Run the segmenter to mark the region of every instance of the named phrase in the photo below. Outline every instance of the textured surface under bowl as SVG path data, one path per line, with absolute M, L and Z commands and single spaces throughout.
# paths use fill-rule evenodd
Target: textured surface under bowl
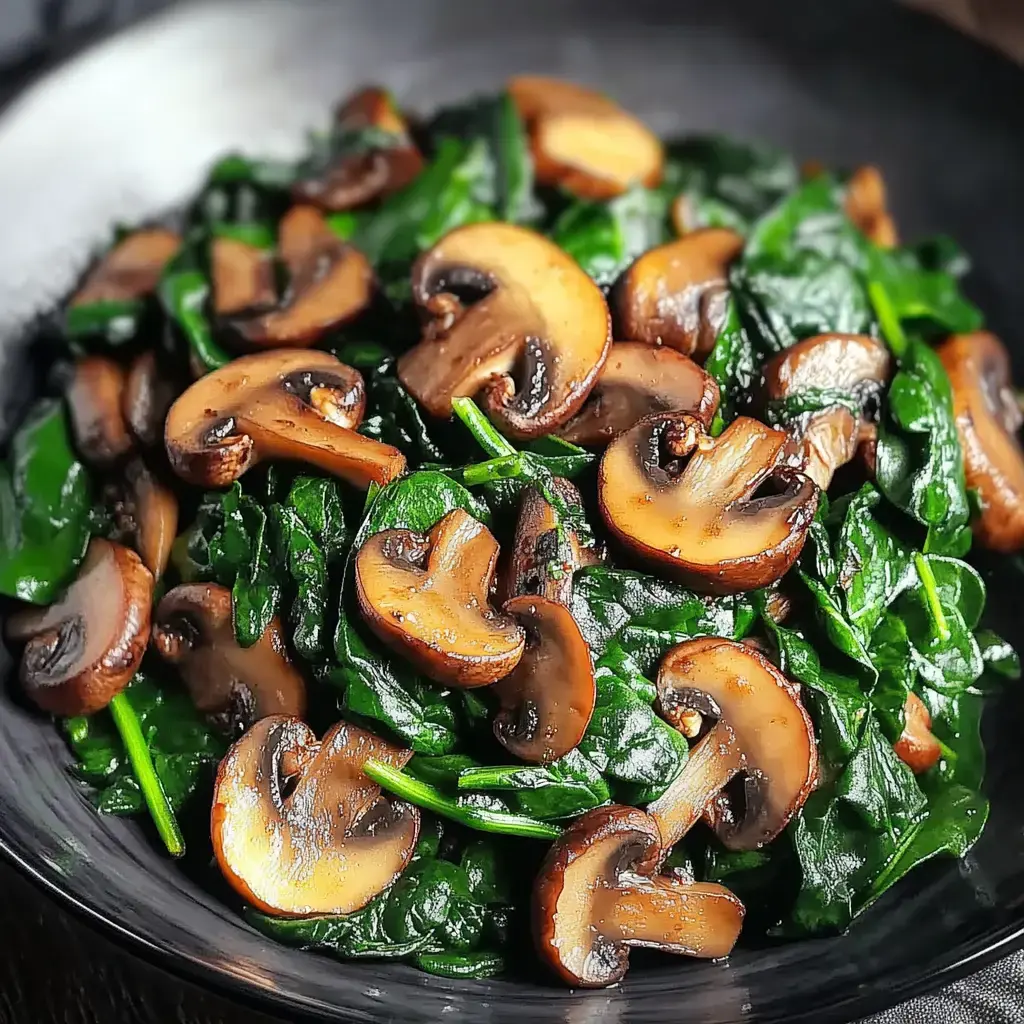
M 288 155 L 345 89 L 366 79 L 386 82 L 407 102 L 426 107 L 496 84 L 514 70 L 548 70 L 604 86 L 664 132 L 710 129 L 760 137 L 836 164 L 876 161 L 886 170 L 901 223 L 909 234 L 942 229 L 956 236 L 977 259 L 972 291 L 999 330 L 1024 321 L 1024 293 L 1017 282 L 1024 262 L 1024 110 L 1021 72 L 953 34 L 883 3 L 755 2 L 678 3 L 650 0 L 496 4 L 459 0 L 375 0 L 334 5 L 230 4 L 180 10 L 137 27 L 38 83 L 0 118 L 0 324 L 0 386 L 6 423 L 27 398 L 18 340 L 27 320 L 66 290 L 111 221 L 157 212 L 186 196 L 212 158 L 233 146 Z M 878 905 L 844 937 L 738 953 L 726 964 L 646 962 L 617 990 L 579 995 L 521 980 L 449 982 L 382 964 L 339 964 L 269 943 L 159 853 L 135 824 L 97 817 L 65 774 L 68 755 L 51 725 L 0 694 L 0 846 L 48 886 L 166 962 L 282 1008 L 342 1019 L 557 1021 L 687 1019 L 707 1023 L 849 1019 L 942 983 L 1024 943 L 1024 833 L 1018 816 L 1018 782 L 1024 769 L 1020 696 L 1011 692 L 989 718 L 991 823 L 966 864 L 935 863 Z M 997 629 L 1019 637 L 1019 585 L 1004 577 L 991 581 Z

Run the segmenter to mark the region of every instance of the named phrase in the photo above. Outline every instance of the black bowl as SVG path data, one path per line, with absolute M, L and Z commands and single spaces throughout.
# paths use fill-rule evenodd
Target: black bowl
M 30 319 L 66 291 L 111 222 L 157 212 L 183 200 L 216 155 L 233 146 L 285 154 L 297 150 L 304 128 L 324 122 L 330 103 L 357 83 L 373 79 L 391 85 L 403 101 L 424 108 L 497 83 L 514 70 L 548 71 L 603 86 L 661 131 L 718 130 L 771 140 L 806 156 L 848 166 L 871 160 L 884 168 L 905 233 L 944 230 L 958 238 L 977 259 L 970 291 L 1012 343 L 1024 313 L 1019 277 L 1024 261 L 1024 75 L 1005 61 L 923 18 L 882 3 L 637 0 L 525 0 L 504 4 L 457 0 L 373 0 L 341 5 L 226 5 L 181 9 L 139 25 L 36 82 L 0 117 L 0 333 L 0 394 L 7 428 L 29 397 L 22 342 Z M 165 858 L 138 824 L 97 816 L 66 772 L 68 754 L 50 722 L 24 708 L 11 690 L 0 696 L 0 847 L 39 882 L 143 953 L 181 971 L 278 1009 L 329 1019 L 475 1020 L 512 1021 L 663 1020 L 682 1016 L 705 1023 L 848 1019 L 933 988 L 1024 945 L 1024 851 L 1017 786 L 1024 773 L 1020 692 L 1011 689 L 989 719 L 991 822 L 967 861 L 931 863 L 882 901 L 843 937 L 739 952 L 725 964 L 662 961 L 639 964 L 620 988 L 579 995 L 523 981 L 449 982 L 391 965 L 334 962 L 272 944 Z M 1014 640 L 1019 586 L 1006 563 L 990 579 L 996 628 Z

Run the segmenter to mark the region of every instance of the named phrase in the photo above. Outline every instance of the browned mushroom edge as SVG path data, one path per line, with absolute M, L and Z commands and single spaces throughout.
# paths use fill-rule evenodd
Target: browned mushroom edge
M 982 511 L 973 524 L 974 535 L 983 546 L 1000 552 L 1012 552 L 1024 547 L 1024 454 L 1018 436 L 1022 418 L 1013 386 L 1009 356 L 999 339 L 986 332 L 951 337 L 939 347 L 938 352 L 952 387 L 954 412 L 964 460 L 967 488 L 977 491 Z
M 743 252 L 743 236 L 724 228 L 705 228 L 645 252 L 631 265 L 615 288 L 615 309 L 620 332 L 625 339 L 666 345 L 703 362 L 713 347 L 725 318 L 728 298 L 728 267 Z
M 140 663 L 148 643 L 154 580 L 135 552 L 108 540 L 93 538 L 76 578 L 62 598 L 49 607 L 13 614 L 7 621 L 7 635 L 14 642 L 26 641 L 20 664 L 20 679 L 25 692 L 39 708 L 59 716 L 89 715 L 105 707 L 131 680 Z
M 387 530 L 367 538 L 355 558 L 355 586 L 360 610 L 369 627 L 381 640 L 403 655 L 430 678 L 449 685 L 471 687 L 487 685 L 507 675 L 523 657 L 525 633 L 512 616 L 496 611 L 489 602 L 499 545 L 488 529 L 459 508 L 445 515 L 426 535 L 403 529 Z
M 895 753 L 915 774 L 922 774 L 935 765 L 941 757 L 942 749 L 938 740 L 931 731 L 932 720 L 928 708 L 918 696 L 912 692 L 907 695 L 904 707 L 905 723 L 901 734 L 893 745 Z
M 156 447 L 162 441 L 165 418 L 172 403 L 184 388 L 184 381 L 180 380 L 175 369 L 165 365 L 155 349 L 147 349 L 133 360 L 128 371 L 122 395 L 122 416 L 129 430 L 139 444 L 146 448 Z
M 72 435 L 79 455 L 89 464 L 99 467 L 110 466 L 131 451 L 134 442 L 128 430 L 122 410 L 122 400 L 126 385 L 126 372 L 116 361 L 103 356 L 87 356 L 77 361 L 66 395 Z
M 178 502 L 175 492 L 165 484 L 152 472 L 141 458 L 134 458 L 125 466 L 123 479 L 118 485 L 120 497 L 115 506 L 116 518 L 123 533 L 131 536 L 134 547 L 151 573 L 159 580 L 166 568 L 177 533 L 178 517 Z
M 769 360 L 763 370 L 763 395 L 768 413 L 781 403 L 807 396 L 817 407 L 789 420 L 784 427 L 792 440 L 791 464 L 813 480 L 823 490 L 827 490 L 836 471 L 855 457 L 859 447 L 877 434 L 876 421 L 882 394 L 891 372 L 892 362 L 888 348 L 883 342 L 865 335 L 829 334 L 805 339 Z M 835 404 L 829 405 L 827 395 L 837 395 Z
M 529 132 L 537 181 L 542 184 L 556 185 L 585 198 L 606 200 L 622 193 L 635 184 L 651 187 L 660 182 L 664 160 L 663 147 L 658 137 L 640 121 L 602 94 L 575 84 L 542 76 L 525 75 L 512 78 L 506 86 Z
M 341 150 L 319 174 L 301 180 L 293 186 L 292 194 L 296 201 L 314 204 L 327 211 L 341 211 L 360 206 L 404 188 L 418 176 L 423 166 L 423 158 L 410 136 L 407 123 L 388 92 L 380 87 L 365 87 L 350 97 L 336 110 L 334 132 L 342 141 Z
M 306 708 L 306 689 L 302 675 L 289 660 L 280 621 L 275 615 L 255 645 L 244 649 L 238 644 L 233 626 L 231 591 L 213 583 L 188 583 L 173 588 L 160 601 L 154 616 L 151 644 L 158 653 L 177 668 L 196 708 L 209 716 L 226 731 L 237 733 L 269 715 L 288 715 L 303 718 Z
M 427 319 L 423 340 L 398 360 L 398 374 L 403 384 L 434 417 L 450 417 L 453 398 L 480 396 L 488 414 L 509 437 L 528 438 L 550 433 L 580 409 L 606 358 L 610 344 L 610 318 L 602 292 L 570 256 L 544 237 L 525 228 L 503 223 L 484 223 L 456 229 L 418 258 L 412 271 L 413 298 Z
M 799 555 L 817 507 L 819 491 L 814 482 L 782 465 L 787 436 L 747 417 L 738 417 L 719 438 L 711 438 L 697 419 L 684 413 L 665 413 L 646 418 L 617 438 L 605 451 L 598 470 L 598 498 L 602 516 L 611 533 L 632 554 L 704 593 L 726 594 L 764 587 L 783 576 Z
M 665 411 L 687 411 L 709 427 L 719 404 L 719 388 L 716 380 L 691 359 L 674 349 L 641 342 L 615 342 L 597 380 L 579 412 L 555 432 L 570 443 L 593 446 L 605 444 L 646 416 Z
M 662 660 L 657 681 L 659 713 L 695 743 L 685 767 L 665 792 L 646 809 L 658 823 L 665 849 L 672 847 L 705 814 L 720 840 L 730 849 L 753 850 L 773 840 L 803 805 L 816 784 L 818 773 L 817 749 L 812 724 L 799 698 L 799 689 L 759 652 L 747 644 L 720 638 L 700 638 L 673 647 Z
M 288 271 L 289 284 L 276 303 L 273 265 L 262 250 L 233 239 L 215 239 L 210 253 L 214 311 L 228 338 L 236 337 L 248 348 L 309 347 L 326 333 L 353 319 L 370 304 L 374 277 L 367 257 L 333 233 L 319 210 L 309 205 L 293 207 L 281 220 L 278 230 L 278 253 Z
M 867 165 L 859 168 L 852 174 L 846 185 L 844 208 L 848 217 L 867 238 L 882 248 L 893 248 L 899 244 L 898 233 L 895 222 L 887 207 L 887 191 L 883 176 L 877 167 Z
M 116 244 L 90 272 L 70 302 L 72 307 L 101 302 L 122 302 L 143 298 L 155 289 L 164 268 L 181 246 L 181 237 L 174 232 L 160 228 L 150 228 L 133 232 Z
M 618 982 L 626 974 L 631 947 L 646 947 L 670 953 L 713 959 L 729 955 L 738 939 L 745 912 L 742 903 L 725 887 L 715 883 L 698 883 L 656 873 L 664 854 L 656 821 L 646 813 L 632 807 L 613 805 L 590 811 L 574 821 L 552 845 L 542 865 L 534 887 L 532 917 L 535 944 L 542 960 L 571 987 L 604 987 Z
M 366 395 L 361 374 L 326 352 L 282 350 L 241 357 L 194 382 L 172 405 L 165 422 L 165 445 L 172 469 L 187 482 L 201 486 L 226 487 L 262 459 L 284 459 L 307 463 L 365 490 L 372 481 L 383 486 L 404 472 L 405 458 L 397 449 L 361 435 L 354 429 L 361 420 Z
M 226 880 L 247 902 L 265 913 L 286 917 L 347 914 L 360 909 L 397 879 L 413 855 L 419 829 L 419 811 L 409 804 L 384 797 L 361 769 L 369 757 L 401 769 L 412 754 L 344 721 L 331 728 L 319 743 L 308 725 L 295 717 L 273 716 L 259 720 L 229 749 L 218 770 L 211 815 L 211 836 L 217 862 Z

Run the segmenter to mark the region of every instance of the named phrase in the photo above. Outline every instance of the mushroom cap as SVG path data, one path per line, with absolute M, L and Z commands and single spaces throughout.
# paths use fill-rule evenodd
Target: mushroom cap
M 164 424 L 168 409 L 182 389 L 174 371 L 163 365 L 155 349 L 147 349 L 134 359 L 128 371 L 122 395 L 122 416 L 132 435 L 143 447 L 150 448 L 157 446 L 163 438 Z
M 70 306 L 76 306 L 107 301 L 128 301 L 146 296 L 155 289 L 166 263 L 176 254 L 181 244 L 181 237 L 174 232 L 160 228 L 150 228 L 133 232 L 115 245 L 89 273 L 79 290 L 71 299 Z
M 211 244 L 210 255 L 212 286 L 212 306 L 215 316 L 222 318 L 245 314 L 252 316 L 256 311 L 269 312 L 277 305 L 277 277 L 273 252 L 229 237 L 215 237 Z
M 160 578 L 166 568 L 177 533 L 178 513 L 178 502 L 175 493 L 152 473 L 141 458 L 134 458 L 125 468 L 125 480 L 130 498 L 136 548 L 146 566 L 156 579 Z
M 744 240 L 738 233 L 722 228 L 704 228 L 650 250 L 638 258 L 627 270 L 616 289 L 616 311 L 623 335 L 630 340 L 666 345 L 703 362 L 712 349 L 725 318 L 728 296 L 728 267 L 743 251 Z
M 342 133 L 354 133 L 373 128 L 391 137 L 390 143 L 339 156 L 321 176 L 301 180 L 293 186 L 292 194 L 297 201 L 312 203 L 326 210 L 339 211 L 354 208 L 404 188 L 419 174 L 423 166 L 422 156 L 410 137 L 406 121 L 385 89 L 371 86 L 359 90 L 340 105 L 335 114 L 335 130 Z
M 111 465 L 127 454 L 133 448 L 133 440 L 128 431 L 122 409 L 122 398 L 126 384 L 125 371 L 116 361 L 103 356 L 86 356 L 76 363 L 72 380 L 66 394 L 72 433 L 77 451 L 85 461 L 92 465 L 102 467 Z
M 394 882 L 410 861 L 418 836 L 419 812 L 409 804 L 386 799 L 361 770 L 369 757 L 401 768 L 412 754 L 344 721 L 331 728 L 319 743 L 311 729 L 297 717 L 275 716 L 261 719 L 229 749 L 218 770 L 211 816 L 211 836 L 217 861 L 226 880 L 249 903 L 267 914 L 286 917 L 353 913 Z M 295 781 L 288 796 L 285 784 Z
M 967 488 L 976 490 L 980 496 L 981 514 L 973 524 L 974 534 L 984 547 L 997 551 L 1012 552 L 1024 547 L 1024 452 L 1017 436 L 1021 423 L 1021 415 L 1013 387 L 1009 356 L 999 339 L 986 331 L 954 336 L 939 346 L 938 352 L 952 387 L 954 412 L 963 453 Z
M 601 987 L 619 982 L 628 969 L 629 948 L 639 946 L 708 958 L 728 956 L 738 938 L 744 915 L 743 904 L 723 886 L 712 883 L 696 883 L 654 874 L 664 855 L 656 822 L 647 814 L 635 808 L 613 805 L 590 811 L 574 821 L 552 845 L 537 877 L 533 901 L 533 927 L 536 946 L 542 959 L 570 986 Z
M 907 696 L 904 707 L 905 723 L 901 734 L 893 745 L 894 753 L 916 774 L 922 774 L 935 765 L 941 757 L 942 749 L 938 740 L 931 731 L 932 719 L 929 711 L 923 700 L 911 691 Z
M 63 716 L 88 715 L 101 709 L 130 682 L 142 659 L 148 641 L 154 578 L 132 550 L 101 538 L 92 539 L 77 577 L 60 600 L 44 609 L 34 609 L 11 616 L 6 627 L 10 639 L 27 641 L 21 660 L 20 678 L 27 695 L 44 711 Z
M 611 347 L 608 357 L 594 386 L 580 411 L 555 432 L 564 439 L 580 446 L 605 444 L 646 416 L 663 411 L 681 411 L 691 413 L 708 428 L 719 405 L 719 388 L 716 380 L 691 359 L 675 349 L 641 342 L 616 342 Z
M 601 93 L 569 82 L 543 76 L 523 75 L 510 79 L 506 87 L 530 134 L 537 181 L 542 184 L 559 186 L 584 198 L 607 199 L 623 193 L 636 184 L 652 187 L 660 182 L 664 158 L 663 147 L 658 137 L 640 121 Z
M 592 716 L 596 700 L 596 689 L 589 647 L 571 613 L 565 605 L 541 596 L 518 596 L 506 602 L 503 611 L 514 616 L 526 633 L 526 645 L 522 657 L 511 673 L 495 683 L 493 691 L 501 706 L 493 722 L 494 735 L 504 747 L 522 760 L 533 763 L 546 763 L 556 760 L 575 748 L 583 737 Z
M 438 682 L 463 687 L 485 686 L 507 675 L 522 658 L 526 635 L 510 615 L 498 612 L 488 604 L 499 547 L 490 531 L 460 508 L 445 515 L 426 535 L 403 529 L 389 529 L 368 538 L 355 557 L 355 580 L 360 610 L 369 627 L 384 642 L 410 660 L 421 671 Z
M 847 182 L 844 208 L 848 217 L 867 238 L 882 248 L 893 248 L 899 244 L 898 233 L 895 222 L 887 208 L 887 191 L 883 176 L 876 166 L 866 165 L 857 169 Z
M 231 591 L 213 583 L 190 583 L 177 586 L 164 595 L 156 609 L 152 633 L 152 646 L 168 661 L 176 665 L 197 709 L 225 721 L 229 729 L 249 726 L 255 721 L 273 715 L 289 715 L 301 718 L 306 712 L 306 689 L 302 675 L 289 660 L 279 618 L 273 618 L 256 644 L 245 649 L 238 644 L 233 627 Z
M 361 374 L 326 352 L 283 350 L 243 356 L 195 381 L 172 405 L 165 422 L 165 443 L 171 466 L 187 482 L 201 486 L 226 487 L 262 459 L 285 459 L 305 462 L 363 489 L 372 481 L 385 485 L 405 469 L 405 458 L 397 449 L 365 437 L 355 431 L 364 411 L 365 393 Z
M 705 809 L 718 838 L 731 850 L 757 849 L 775 838 L 804 803 L 818 780 L 817 748 L 812 724 L 799 698 L 799 690 L 767 658 L 747 644 L 713 637 L 690 640 L 674 647 L 664 657 L 657 678 L 659 712 L 671 723 L 678 726 L 683 713 L 694 711 L 718 721 L 718 731 L 724 723 L 733 736 L 712 730 L 693 752 L 703 747 L 699 771 L 691 772 L 691 761 L 660 798 L 648 807 L 648 812 L 658 821 L 665 847 L 676 844 L 694 819 L 692 808 Z M 709 793 L 702 783 L 727 763 L 726 780 L 741 769 L 735 755 L 741 752 L 745 795 L 738 808 L 719 787 Z M 709 806 L 705 801 L 717 791 Z
M 502 223 L 478 223 L 455 229 L 419 257 L 412 271 L 413 298 L 429 319 L 423 340 L 398 360 L 398 375 L 404 385 L 433 416 L 450 417 L 453 397 L 473 397 L 483 389 L 482 401 L 490 417 L 509 435 L 523 439 L 549 433 L 580 409 L 605 360 L 610 346 L 610 318 L 603 294 L 576 262 L 552 242 L 530 229 Z M 468 291 L 481 298 L 467 306 L 462 298 Z
M 261 252 L 241 243 L 218 240 L 212 251 L 216 312 L 225 314 L 222 322 L 248 346 L 260 348 L 307 347 L 318 341 L 324 334 L 354 318 L 368 306 L 372 297 L 373 273 L 367 257 L 333 233 L 320 211 L 311 205 L 294 206 L 281 220 L 278 231 L 278 254 L 290 273 L 289 284 L 276 309 L 266 310 L 271 277 Z M 248 297 L 254 305 L 248 310 L 235 308 Z
M 711 439 L 696 418 L 684 413 L 663 413 L 646 418 L 618 437 L 604 452 L 598 473 L 598 498 L 604 520 L 613 534 L 629 551 L 696 589 L 719 595 L 760 588 L 783 576 L 800 553 L 817 506 L 819 492 L 813 481 L 782 466 L 788 435 L 747 417 L 738 417 L 720 437 Z M 762 497 L 759 492 L 776 484 L 782 488 Z

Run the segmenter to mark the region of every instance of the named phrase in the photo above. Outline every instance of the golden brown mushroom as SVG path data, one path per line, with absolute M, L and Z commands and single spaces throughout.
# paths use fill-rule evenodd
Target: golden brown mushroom
M 370 758 L 401 768 L 412 754 L 344 721 L 329 730 L 319 743 L 308 725 L 295 717 L 273 716 L 259 720 L 229 750 L 218 771 L 211 817 L 211 834 L 215 855 L 225 879 L 247 902 L 265 913 L 285 917 L 349 914 L 360 909 L 397 879 L 412 857 L 419 830 L 419 813 L 414 806 L 382 796 L 379 787 L 365 776 L 361 766 Z
M 543 76 L 525 75 L 511 78 L 507 88 L 530 134 L 536 177 L 541 184 L 556 185 L 585 198 L 606 199 L 619 195 L 635 184 L 652 187 L 660 181 L 664 159 L 661 141 L 645 125 L 602 94 L 575 84 Z
M 764 395 L 768 403 L 778 403 L 804 395 L 822 394 L 831 391 L 850 396 L 856 404 L 855 409 L 840 403 L 799 415 L 786 424 L 786 430 L 791 438 L 795 465 L 823 490 L 827 489 L 836 470 L 852 460 L 862 444 L 869 443 L 876 434 L 875 419 L 883 391 L 891 372 L 891 359 L 888 348 L 884 343 L 865 335 L 828 334 L 805 339 L 775 356 L 764 366 Z
M 485 223 L 458 228 L 418 258 L 413 270 L 413 296 L 428 320 L 423 340 L 398 360 L 398 375 L 405 386 L 434 417 L 450 417 L 453 397 L 474 397 L 479 391 L 489 416 L 511 437 L 528 438 L 550 433 L 579 409 L 597 377 L 610 347 L 609 313 L 602 292 L 566 253 L 536 232 L 509 224 Z
M 117 461 L 128 453 L 134 445 L 122 412 L 122 397 L 125 390 L 126 378 L 123 368 L 113 360 L 102 356 L 89 356 L 79 360 L 75 365 L 74 374 L 66 394 L 72 433 L 77 451 L 85 461 L 95 466 L 106 467 Z
M 434 680 L 463 688 L 490 684 L 508 674 L 520 660 L 525 646 L 525 634 L 510 615 L 499 613 L 490 606 L 489 599 L 499 547 L 489 530 L 459 508 L 445 515 L 426 535 L 403 529 L 389 529 L 369 537 L 355 557 L 355 577 L 358 601 L 363 617 L 375 634 Z
M 166 418 L 165 443 L 171 466 L 187 482 L 201 486 L 226 487 L 263 458 L 302 461 L 364 489 L 373 481 L 385 485 L 405 469 L 405 457 L 393 447 L 362 436 L 354 429 L 361 419 L 366 399 L 362 376 L 326 352 L 282 350 L 241 357 L 196 381 L 174 402 Z
M 541 958 L 565 983 L 573 987 L 604 987 L 620 981 L 627 971 L 630 948 L 640 947 L 710 959 L 728 956 L 737 941 L 745 913 L 743 905 L 726 887 L 713 883 L 698 883 L 656 873 L 665 853 L 656 822 L 646 813 L 631 807 L 614 805 L 593 810 L 574 821 L 551 847 L 535 882 L 532 914 L 535 943 Z
M 151 608 L 154 580 L 135 552 L 104 539 L 92 539 L 77 578 L 60 600 L 48 607 L 15 614 L 7 622 L 8 638 L 27 642 L 21 659 L 20 678 L 27 695 L 44 711 L 63 716 L 86 715 L 100 710 L 130 682 L 142 659 L 149 638 Z
M 131 433 L 143 447 L 150 448 L 157 446 L 162 440 L 166 415 L 172 403 L 183 388 L 176 371 L 162 362 L 154 349 L 148 349 L 134 359 L 129 369 L 122 395 L 122 416 Z
M 857 169 L 847 182 L 844 206 L 846 214 L 858 229 L 871 241 L 883 248 L 893 248 L 899 244 L 897 228 L 895 222 L 887 208 L 887 191 L 882 174 L 876 166 L 866 165 Z
M 646 416 L 662 411 L 681 411 L 691 413 L 706 426 L 710 425 L 719 404 L 719 388 L 717 382 L 690 358 L 671 348 L 639 342 L 618 342 L 612 345 L 609 355 L 594 386 L 581 410 L 555 433 L 564 439 L 580 446 L 605 444 Z
M 699 420 L 685 413 L 664 413 L 648 417 L 618 437 L 605 451 L 598 473 L 598 496 L 602 515 L 612 534 L 632 553 L 700 591 L 724 595 L 766 586 L 787 572 L 801 551 L 818 504 L 818 489 L 812 480 L 783 466 L 787 436 L 747 417 L 738 417 L 718 439 L 708 436 Z
M 141 458 L 134 458 L 126 466 L 116 507 L 118 523 L 122 531 L 132 537 L 134 546 L 146 566 L 157 580 L 161 577 L 167 565 L 177 532 L 178 514 L 178 502 L 175 493 L 152 472 Z
M 165 266 L 176 254 L 181 244 L 180 235 L 159 227 L 133 232 L 114 246 L 88 275 L 79 290 L 70 301 L 72 306 L 111 301 L 128 301 L 144 297 L 154 291 Z
M 422 156 L 410 136 L 407 124 L 388 92 L 380 87 L 368 87 L 358 91 L 336 110 L 334 131 L 343 135 L 375 131 L 380 138 L 364 147 L 342 154 L 319 176 L 300 180 L 292 189 L 296 201 L 314 204 L 328 211 L 341 211 L 360 206 L 404 188 L 420 173 L 423 165 Z
M 904 729 L 893 746 L 896 754 L 916 774 L 921 774 L 927 771 L 937 763 L 941 756 L 941 744 L 931 731 L 932 719 L 927 707 L 917 695 L 912 692 L 907 695 L 904 708 L 905 714 Z
M 197 709 L 212 717 L 231 732 L 242 731 L 258 720 L 273 715 L 305 716 L 307 691 L 301 674 L 289 660 L 279 618 L 274 617 L 256 644 L 244 649 L 238 644 L 233 627 L 231 591 L 213 583 L 192 583 L 176 586 L 161 599 L 154 616 L 151 645 L 168 661 L 176 665 Z
M 623 336 L 630 340 L 667 345 L 702 363 L 712 349 L 725 318 L 728 296 L 728 267 L 742 252 L 744 241 L 739 234 L 723 228 L 706 228 L 689 233 L 683 237 L 650 250 L 636 260 L 626 272 L 616 288 L 616 311 Z
M 976 490 L 980 498 L 981 514 L 973 524 L 974 534 L 983 546 L 1000 552 L 1012 552 L 1024 547 L 1024 453 L 1017 435 L 1023 420 L 1013 388 L 1009 356 L 998 338 L 986 332 L 951 337 L 937 349 L 952 386 L 954 411 L 964 459 L 967 488 Z
M 226 329 L 249 346 L 260 348 L 309 347 L 329 331 L 354 318 L 370 304 L 373 281 L 372 268 L 364 255 L 334 235 L 320 211 L 309 205 L 292 207 L 279 224 L 278 253 L 290 275 L 289 285 L 274 309 L 266 309 L 271 293 L 271 270 L 262 251 L 237 241 L 218 239 L 212 248 L 212 274 L 214 285 L 214 307 Z M 247 299 L 251 304 L 248 308 L 242 305 Z
M 801 808 L 817 782 L 817 747 L 811 722 L 799 698 L 799 690 L 759 652 L 747 644 L 720 638 L 700 638 L 677 645 L 665 655 L 658 674 L 658 709 L 665 719 L 690 738 L 698 739 L 682 772 L 646 810 L 657 821 L 665 849 L 675 845 L 705 813 L 719 838 L 729 849 L 755 849 L 773 840 Z M 729 787 L 733 780 L 742 779 L 742 790 L 735 794 Z

